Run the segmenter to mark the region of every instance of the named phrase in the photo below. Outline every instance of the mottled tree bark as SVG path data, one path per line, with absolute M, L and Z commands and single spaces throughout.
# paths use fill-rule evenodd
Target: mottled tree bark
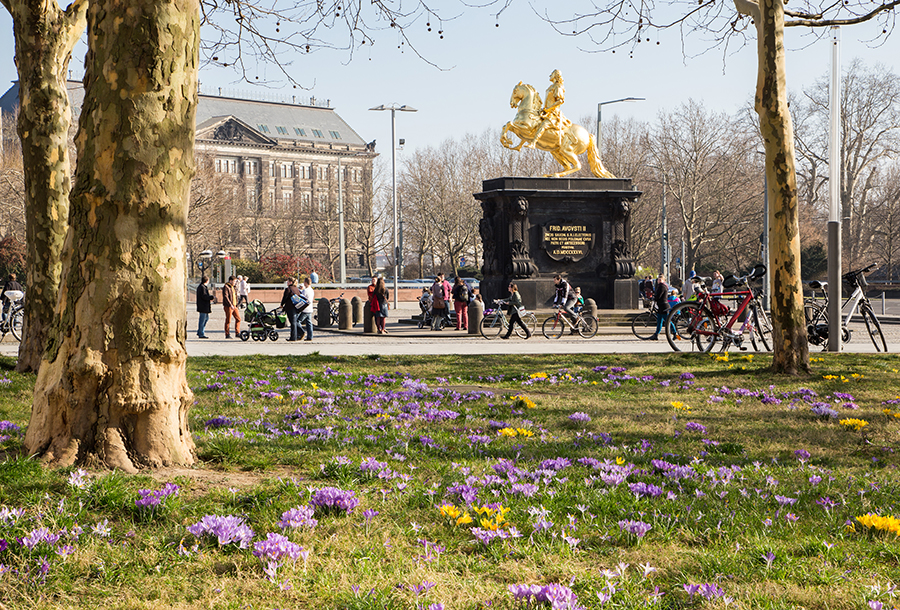
M 71 201 L 70 224 L 64 248 L 62 285 L 55 319 L 37 378 L 32 414 L 25 441 L 28 451 L 50 465 L 87 464 L 133 471 L 139 468 L 192 463 L 194 445 L 187 426 L 187 413 L 193 398 L 186 381 L 185 229 L 193 155 L 197 81 L 199 6 L 197 0 L 92 0 L 88 12 L 89 51 L 86 62 L 85 99 L 77 135 L 78 161 Z
M 784 39 L 784 0 L 760 0 L 758 4 L 749 0 L 734 0 L 738 11 L 754 18 L 757 27 L 758 45 L 758 75 L 755 105 L 760 121 L 760 128 L 764 143 L 769 206 L 769 240 L 771 268 L 768 273 L 771 284 L 774 355 L 772 368 L 774 372 L 793 375 L 809 372 L 808 342 L 804 317 L 800 257 L 799 212 L 796 180 L 794 138 L 792 123 L 787 101 L 786 70 Z
M 66 73 L 73 48 L 85 28 L 87 0 L 76 0 L 63 12 L 55 0 L 1 0 L 12 16 L 19 83 L 19 100 L 18 131 L 22 144 L 25 191 L 26 245 L 26 278 L 27 295 L 24 312 L 25 333 L 19 351 L 17 371 L 37 371 L 46 342 L 46 333 L 58 295 L 61 268 L 60 254 L 66 232 L 71 181 L 68 141 L 71 112 L 66 86 Z

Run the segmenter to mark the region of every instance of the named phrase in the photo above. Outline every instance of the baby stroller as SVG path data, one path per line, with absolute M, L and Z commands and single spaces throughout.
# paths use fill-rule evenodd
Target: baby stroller
M 238 335 L 242 341 L 246 341 L 251 338 L 255 341 L 264 341 L 268 338 L 273 341 L 278 340 L 278 333 L 275 329 L 285 328 L 287 324 L 287 316 L 280 307 L 269 312 L 265 311 L 265 306 L 258 300 L 253 300 L 247 304 L 244 314 L 244 320 L 250 324 L 250 330 L 242 330 Z
M 434 325 L 434 319 L 432 305 L 432 298 L 429 292 L 419 299 L 419 304 L 421 312 L 418 324 L 418 328 L 422 329 L 426 327 L 432 328 Z M 449 318 L 449 316 L 442 316 L 441 327 L 449 327 L 454 323 Z

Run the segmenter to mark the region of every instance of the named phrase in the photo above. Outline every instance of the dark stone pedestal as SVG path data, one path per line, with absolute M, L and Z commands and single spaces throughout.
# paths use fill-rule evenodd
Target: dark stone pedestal
M 552 303 L 555 293 L 553 277 L 558 273 L 580 288 L 584 299 L 593 298 L 600 309 L 633 309 L 637 307 L 637 281 L 632 279 L 635 268 L 630 252 L 630 206 L 642 193 L 633 189 L 630 179 L 564 178 L 507 178 L 483 181 L 483 192 L 474 195 L 481 203 L 484 214 L 479 227 L 484 250 L 483 279 L 479 288 L 487 304 L 494 299 L 508 297 L 508 282 L 516 282 L 526 307 L 533 309 L 547 307 Z

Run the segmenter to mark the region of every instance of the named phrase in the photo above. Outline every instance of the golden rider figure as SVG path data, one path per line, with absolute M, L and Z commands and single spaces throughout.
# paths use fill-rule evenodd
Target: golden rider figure
M 547 128 L 551 126 L 555 129 L 560 137 L 569 122 L 561 113 L 560 107 L 565 101 L 565 90 L 563 78 L 559 70 L 554 70 L 550 76 L 550 80 L 553 84 L 546 90 L 544 108 L 541 113 L 543 119 L 538 128 L 533 139 L 526 145 L 532 148 L 535 148 L 537 142 Z

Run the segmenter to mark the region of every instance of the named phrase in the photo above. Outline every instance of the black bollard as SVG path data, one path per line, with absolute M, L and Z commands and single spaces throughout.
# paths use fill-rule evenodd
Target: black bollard
M 364 334 L 376 334 L 376 329 L 374 321 L 374 317 L 369 307 L 365 307 L 363 311 L 364 311 Z
M 352 312 L 352 321 L 353 327 L 363 322 L 363 301 L 357 296 L 355 296 L 350 300 Z
M 319 299 L 317 306 L 317 328 L 327 328 L 332 327 L 330 311 L 330 301 L 325 297 Z
M 483 303 L 473 299 L 468 305 L 468 334 L 473 335 L 479 334 L 481 322 L 483 318 Z
M 340 299 L 338 310 L 338 324 L 340 330 L 350 330 L 352 327 L 352 312 L 350 302 L 345 299 Z

